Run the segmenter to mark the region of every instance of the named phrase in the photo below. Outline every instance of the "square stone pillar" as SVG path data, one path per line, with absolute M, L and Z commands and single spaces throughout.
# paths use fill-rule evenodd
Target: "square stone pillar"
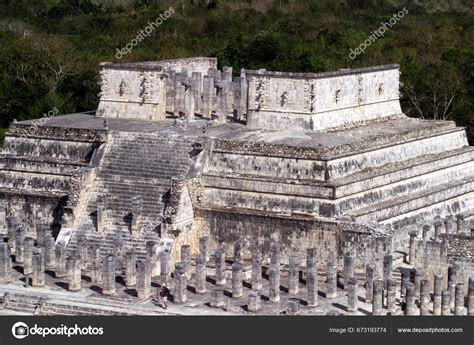
M 114 255 L 107 255 L 105 259 L 103 281 L 102 294 L 107 295 L 114 295 L 115 293 L 115 259 Z
M 156 277 L 160 275 L 161 271 L 161 264 L 159 260 L 158 259 L 157 251 L 158 247 L 157 243 L 153 241 L 148 241 L 146 244 L 147 256 L 147 260 L 150 262 L 151 266 L 151 275 L 152 277 Z
M 62 278 L 66 277 L 67 273 L 66 266 L 66 250 L 64 244 L 60 243 L 57 243 L 55 249 L 56 264 L 55 269 L 55 277 L 58 278 Z
M 128 252 L 126 255 L 126 275 L 125 279 L 127 288 L 128 287 L 132 287 L 136 286 L 137 280 L 136 254 L 132 252 Z
M 45 269 L 48 270 L 52 270 L 55 268 L 56 264 L 55 243 L 54 237 L 53 237 L 51 233 L 47 233 L 44 238 L 44 247 L 45 265 Z
M 0 244 L 0 284 L 6 284 L 12 281 L 12 266 L 10 254 L 10 251 L 8 243 L 2 242 Z
M 181 262 L 184 264 L 185 276 L 188 281 L 191 277 L 192 272 L 191 271 L 191 247 L 188 245 L 182 245 L 180 254 L 181 256 Z
M 252 254 L 252 268 L 251 277 L 252 289 L 255 290 L 260 290 L 262 287 L 262 255 L 259 250 L 255 250 Z
M 82 276 L 81 267 L 81 259 L 78 252 L 74 251 L 67 259 L 66 265 L 68 277 L 68 283 L 69 283 L 68 287 L 69 291 L 81 291 L 81 274 Z
M 98 284 L 102 282 L 102 276 L 103 266 L 100 247 L 96 245 L 91 248 L 91 282 L 94 283 Z
M 32 286 L 34 287 L 43 287 L 45 284 L 45 261 L 43 248 L 35 248 L 33 255 L 33 259 Z
M 195 285 L 196 293 L 197 293 L 201 294 L 206 292 L 206 266 L 204 261 L 202 257 L 198 256 L 195 261 L 195 267 L 196 271 L 195 278 Z
M 187 298 L 187 280 L 185 274 L 185 266 L 183 262 L 178 262 L 175 264 L 174 279 L 174 302 L 178 304 L 182 304 L 186 302 Z
M 152 292 L 151 289 L 151 264 L 148 259 L 145 261 L 138 261 L 137 268 L 138 275 L 137 278 L 137 294 L 139 299 L 146 299 L 150 298 Z

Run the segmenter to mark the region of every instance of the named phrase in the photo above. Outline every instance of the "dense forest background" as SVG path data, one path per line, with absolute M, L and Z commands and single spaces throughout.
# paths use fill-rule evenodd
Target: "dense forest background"
M 124 62 L 195 56 L 217 56 L 221 65 L 231 65 L 237 73 L 242 67 L 286 71 L 324 71 L 391 63 L 400 63 L 402 72 L 402 107 L 409 116 L 440 119 L 451 119 L 468 129 L 470 141 L 474 143 L 474 13 L 472 0 L 262 0 L 184 0 L 180 1 L 84 0 L 0 0 L 0 142 L 9 123 L 14 119 L 22 120 L 38 117 L 56 107 L 62 114 L 95 109 L 98 104 L 98 64 L 103 61 L 118 62 L 115 49 L 124 47 L 144 27 L 172 5 L 176 12 L 120 61 Z M 377 29 L 403 8 L 407 7 L 408 13 L 384 35 L 353 60 L 349 58 L 350 49 L 355 49 Z

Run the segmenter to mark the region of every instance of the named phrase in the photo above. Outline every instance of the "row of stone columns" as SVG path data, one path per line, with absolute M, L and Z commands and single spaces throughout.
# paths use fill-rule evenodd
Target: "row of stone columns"
M 443 220 L 440 216 L 434 218 L 433 224 L 424 224 L 422 227 L 422 237 L 425 242 L 429 239 L 430 233 L 434 227 L 434 235 L 433 239 L 436 241 L 441 241 L 441 235 L 443 234 L 454 235 L 452 234 L 461 235 L 467 235 L 472 236 L 473 230 L 470 226 L 470 222 L 466 221 L 464 215 L 458 213 L 455 217 L 452 215 L 447 215 Z M 410 234 L 410 240 L 417 236 L 417 231 L 411 231 Z
M 78 248 L 67 255 L 64 246 L 60 244 L 54 245 L 54 239 L 46 235 L 42 247 L 34 247 L 34 239 L 16 236 L 16 253 L 22 262 L 27 285 L 31 277 L 33 286 L 43 286 L 45 282 L 44 270 L 53 267 L 57 278 L 67 277 L 69 291 L 77 291 L 81 290 L 81 278 L 83 270 L 87 267 L 91 272 L 91 282 L 100 284 L 104 295 L 115 295 L 115 282 L 118 265 L 116 256 L 108 255 L 102 260 L 99 247 L 92 247 L 88 256 Z M 160 275 L 162 284 L 169 284 L 171 275 L 169 269 L 170 253 L 164 253 L 159 261 L 156 257 L 156 244 L 148 243 L 146 259 L 138 261 L 135 253 L 126 253 L 124 261 L 125 273 L 125 280 L 127 287 L 136 287 L 138 297 L 144 299 L 149 298 L 151 294 L 151 278 Z M 365 297 L 367 303 L 372 303 L 374 316 L 382 313 L 385 297 L 387 310 L 392 313 L 395 309 L 397 283 L 392 277 L 393 257 L 387 254 L 383 259 L 383 277 L 378 277 L 375 264 L 366 265 L 365 284 L 366 288 Z M 456 269 L 452 267 L 449 271 L 449 289 L 442 290 L 443 278 L 441 274 L 434 275 L 433 315 L 447 314 L 453 309 L 456 316 L 464 313 L 464 284 L 456 283 Z M 405 314 L 414 315 L 417 309 L 415 305 L 416 298 L 419 294 L 420 315 L 429 314 L 430 292 L 429 280 L 423 279 L 423 270 L 416 268 L 409 271 L 403 269 L 400 287 L 401 293 L 406 303 Z M 185 303 L 187 282 L 191 277 L 191 265 L 190 246 L 184 245 L 181 249 L 181 260 L 176 263 L 174 273 L 174 299 L 176 303 Z M 269 285 L 269 301 L 274 302 L 280 301 L 281 261 L 282 256 L 279 244 L 273 243 L 270 248 L 270 265 L 268 269 Z M 306 286 L 307 302 L 309 306 L 318 306 L 318 289 L 317 252 L 315 248 L 308 248 L 306 258 Z M 347 255 L 343 257 L 344 287 L 348 300 L 348 312 L 357 310 L 357 293 L 359 284 L 354 275 L 355 267 L 355 256 Z M 195 260 L 195 286 L 197 294 L 206 292 L 206 262 L 208 258 L 209 239 L 204 237 L 199 240 L 199 252 Z M 243 297 L 243 243 L 239 241 L 234 244 L 234 261 L 232 265 L 232 297 L 237 298 Z M 249 296 L 249 308 L 258 308 L 255 299 L 262 287 L 262 254 L 255 250 L 252 254 L 251 276 L 252 292 Z M 331 299 L 337 297 L 337 258 L 331 255 L 326 266 L 326 298 Z M 288 269 L 288 293 L 294 295 L 299 293 L 300 257 L 290 255 Z M 8 243 L 0 243 L 0 282 L 9 282 L 11 278 L 11 249 Z M 221 245 L 215 252 L 215 285 L 223 285 L 227 284 L 225 252 Z M 473 312 L 473 282 L 471 277 L 469 281 L 467 311 L 470 316 Z M 88 265 L 83 265 L 84 256 L 90 261 Z
M 247 91 L 242 89 L 241 78 L 232 79 L 232 67 L 225 66 L 222 71 L 215 69 L 209 69 L 206 76 L 199 72 L 193 72 L 191 77 L 186 69 L 182 69 L 180 72 L 172 71 L 168 71 L 166 103 L 166 110 L 175 114 L 175 116 L 183 116 L 192 121 L 195 113 L 200 114 L 204 117 L 209 118 L 213 112 L 219 117 L 220 121 L 225 122 L 225 116 L 232 111 L 236 112 L 238 119 L 245 110 L 240 108 L 246 103 L 242 103 L 243 93 Z

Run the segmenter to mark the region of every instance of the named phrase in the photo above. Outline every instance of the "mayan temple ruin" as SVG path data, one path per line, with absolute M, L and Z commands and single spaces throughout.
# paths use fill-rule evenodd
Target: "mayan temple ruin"
M 231 67 L 218 68 L 216 58 L 200 57 L 137 63 L 101 63 L 101 101 L 96 111 L 11 123 L 0 159 L 0 230 L 4 239 L 0 246 L 0 312 L 45 315 L 240 315 L 244 314 L 333 315 L 474 315 L 474 149 L 468 143 L 465 130 L 453 122 L 407 118 L 400 107 L 400 67 L 394 64 L 321 73 L 295 73 L 254 70 L 233 71 Z M 172 296 L 167 310 L 160 307 L 159 291 L 166 284 Z

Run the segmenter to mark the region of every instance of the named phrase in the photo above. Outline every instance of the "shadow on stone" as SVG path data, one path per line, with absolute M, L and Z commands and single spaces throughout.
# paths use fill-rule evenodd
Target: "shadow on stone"
M 66 290 L 68 290 L 68 284 L 65 282 L 56 282 L 55 285 L 62 288 Z
M 134 297 L 138 297 L 138 293 L 137 293 L 136 289 L 125 289 L 124 292 L 129 295 Z
M 344 310 L 342 311 L 347 311 L 347 306 L 345 306 L 339 303 L 333 303 L 332 305 L 337 308 Z

